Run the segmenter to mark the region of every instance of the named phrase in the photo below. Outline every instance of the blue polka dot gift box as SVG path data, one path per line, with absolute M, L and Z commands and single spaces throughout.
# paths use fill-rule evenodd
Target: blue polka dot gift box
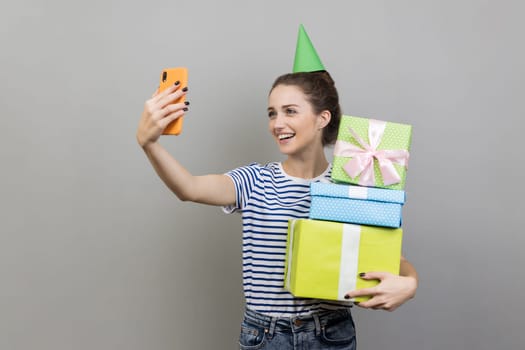
M 309 218 L 314 219 L 364 225 L 388 227 L 397 228 L 401 227 L 402 219 L 402 207 L 405 201 L 405 191 L 399 190 L 380 189 L 371 187 L 357 186 L 342 184 L 314 182 L 310 184 L 311 204 Z
M 333 152 L 333 166 L 331 176 L 332 182 L 352 184 L 363 186 L 401 190 L 405 189 L 406 172 L 408 167 L 409 151 L 411 143 L 412 129 L 411 125 L 383 121 L 352 116 L 342 115 L 336 143 Z

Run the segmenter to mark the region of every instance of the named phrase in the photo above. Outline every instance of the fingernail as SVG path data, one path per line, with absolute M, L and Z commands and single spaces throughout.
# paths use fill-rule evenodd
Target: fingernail
M 184 103 L 185 105 L 189 105 L 191 103 L 189 101 L 185 101 Z
M 181 90 L 184 92 L 188 91 L 188 87 L 185 87 Z
M 190 109 L 186 108 L 183 108 L 183 111 L 188 111 Z
M 359 273 L 360 278 L 361 277 L 363 277 L 367 274 L 363 272 L 361 273 Z
M 176 86 L 178 86 L 180 83 L 180 81 L 177 81 L 173 84 Z
M 344 298 L 346 299 L 350 299 L 350 296 L 349 295 L 345 295 Z

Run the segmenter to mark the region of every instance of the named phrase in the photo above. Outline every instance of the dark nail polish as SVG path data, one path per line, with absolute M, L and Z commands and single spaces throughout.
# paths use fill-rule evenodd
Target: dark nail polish
M 178 86 L 180 83 L 180 81 L 177 81 L 173 84 L 176 86 Z
M 367 274 L 363 272 L 361 273 L 359 273 L 360 278 L 361 277 L 363 277 Z
M 188 111 L 188 108 L 183 108 L 183 111 Z
M 184 103 L 185 105 L 189 105 L 191 103 L 189 101 L 185 101 Z
M 350 299 L 350 296 L 349 295 L 345 295 L 344 298 L 346 299 Z
M 181 90 L 184 92 L 188 91 L 188 87 L 185 87 Z

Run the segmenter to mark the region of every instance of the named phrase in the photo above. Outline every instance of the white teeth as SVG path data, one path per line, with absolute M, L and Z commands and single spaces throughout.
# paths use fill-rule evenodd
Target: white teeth
M 281 140 L 293 137 L 296 134 L 290 133 L 288 134 L 279 134 L 278 136 L 279 140 Z

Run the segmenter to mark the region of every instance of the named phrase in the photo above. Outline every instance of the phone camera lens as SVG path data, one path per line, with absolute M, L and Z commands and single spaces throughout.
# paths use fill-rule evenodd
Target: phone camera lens
M 164 71 L 162 76 L 162 80 L 164 83 L 167 79 L 167 73 L 168 72 Z

